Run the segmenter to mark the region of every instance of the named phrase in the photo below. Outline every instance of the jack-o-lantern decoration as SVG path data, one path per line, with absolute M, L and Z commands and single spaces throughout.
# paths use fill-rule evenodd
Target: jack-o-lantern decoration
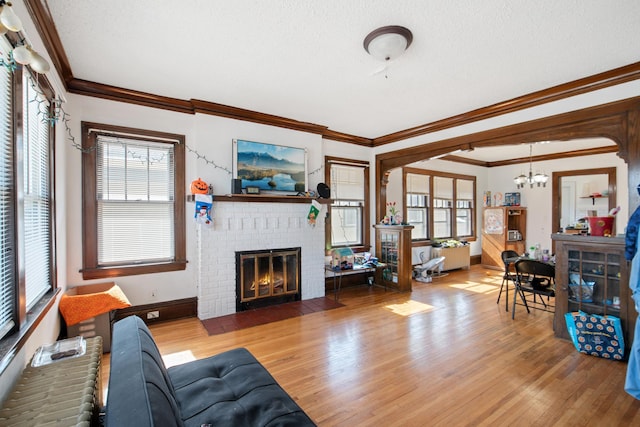
M 196 180 L 192 181 L 190 189 L 192 194 L 207 194 L 208 190 L 208 184 L 199 178 Z

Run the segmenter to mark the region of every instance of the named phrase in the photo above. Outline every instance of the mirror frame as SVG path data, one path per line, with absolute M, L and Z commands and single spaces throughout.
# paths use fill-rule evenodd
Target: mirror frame
M 614 166 L 609 168 L 598 168 L 552 172 L 552 229 L 555 234 L 560 228 L 561 187 L 561 177 L 576 176 L 605 174 L 608 175 L 608 207 L 609 211 L 617 206 L 617 170 Z M 552 241 L 552 251 L 555 252 L 555 241 Z

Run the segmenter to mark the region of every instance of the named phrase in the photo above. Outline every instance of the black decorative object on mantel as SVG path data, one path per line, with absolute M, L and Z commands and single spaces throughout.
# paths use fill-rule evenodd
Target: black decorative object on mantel
M 232 194 L 242 194 L 242 181 L 241 179 L 233 178 L 232 179 Z
M 317 191 L 320 198 L 330 199 L 330 189 L 328 185 L 324 183 L 319 183 L 317 186 Z

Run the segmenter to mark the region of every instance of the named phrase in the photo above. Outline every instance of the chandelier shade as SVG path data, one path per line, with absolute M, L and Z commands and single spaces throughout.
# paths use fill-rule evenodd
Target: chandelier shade
M 16 63 L 25 66 L 30 66 L 33 71 L 39 74 L 47 73 L 50 69 L 50 65 L 44 57 L 34 50 L 27 40 L 24 30 L 22 22 L 13 10 L 11 3 L 5 0 L 0 0 L 0 37 L 10 31 L 18 34 L 20 44 L 10 51 L 8 59 L 4 58 L 0 51 L 0 65 L 13 70 L 16 68 Z
M 12 8 L 12 4 L 9 2 L 0 2 L 0 23 L 7 29 L 13 32 L 23 31 L 23 27 L 22 23 L 20 19 L 15 13 Z
M 539 172 L 534 175 L 532 171 L 532 150 L 533 144 L 530 144 L 529 169 L 528 176 L 522 174 L 514 178 L 514 182 L 519 190 L 529 183 L 530 188 L 533 188 L 534 184 L 536 184 L 538 188 L 539 186 L 545 187 L 549 177 L 548 175 Z

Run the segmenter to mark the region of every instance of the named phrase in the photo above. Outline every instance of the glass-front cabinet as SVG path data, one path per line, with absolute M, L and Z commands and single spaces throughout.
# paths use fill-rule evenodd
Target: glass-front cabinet
M 554 322 L 556 336 L 570 339 L 564 318 L 566 312 L 582 311 L 591 314 L 618 316 L 621 320 L 626 347 L 630 349 L 635 321 L 637 316 L 628 286 L 629 266 L 624 256 L 625 243 L 623 237 L 605 237 L 558 234 L 552 236 L 556 249 L 556 310 Z
M 391 225 L 374 225 L 376 232 L 376 255 L 379 261 L 383 265 L 377 270 L 378 276 L 376 279 L 377 283 L 381 283 L 386 287 L 394 288 L 400 291 L 411 291 L 412 270 L 411 259 L 411 231 L 414 227 L 413 226 Z

